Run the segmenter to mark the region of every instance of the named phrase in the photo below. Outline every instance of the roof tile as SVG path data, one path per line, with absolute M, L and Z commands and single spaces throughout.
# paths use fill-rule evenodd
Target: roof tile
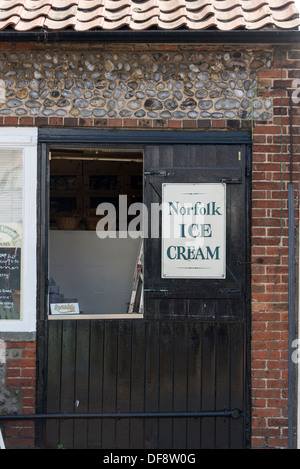
M 257 30 L 271 27 L 281 29 L 293 29 L 299 27 L 300 23 L 298 11 L 293 0 L 0 0 L 0 30 L 7 28 L 13 28 L 18 31 L 27 31 L 39 28 L 46 28 L 50 30 L 57 30 L 72 28 L 76 31 L 96 29 L 112 30 L 120 28 L 128 28 L 135 31 L 156 28 L 168 30 L 182 28 L 194 30 L 202 30 L 210 28 L 226 31 L 237 29 Z

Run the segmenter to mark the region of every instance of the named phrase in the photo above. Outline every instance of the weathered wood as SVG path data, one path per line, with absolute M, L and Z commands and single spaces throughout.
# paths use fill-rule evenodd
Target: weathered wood
M 192 448 L 243 448 L 247 447 L 248 379 L 248 316 L 246 299 L 248 291 L 247 274 L 248 266 L 237 262 L 247 262 L 249 229 L 247 221 L 249 213 L 245 175 L 245 147 L 238 145 L 148 145 L 145 150 L 145 170 L 165 168 L 175 173 L 166 179 L 172 182 L 196 181 L 217 182 L 223 177 L 239 179 L 227 185 L 227 275 L 225 280 L 188 280 L 160 279 L 160 239 L 144 239 L 144 266 L 145 304 L 144 319 L 108 319 L 52 320 L 48 322 L 47 412 L 77 411 L 98 412 L 173 412 L 175 416 L 162 419 L 156 418 L 92 419 L 80 419 L 67 422 L 53 420 L 46 425 L 46 447 L 56 447 L 60 442 L 71 448 L 83 447 L 112 449 L 117 448 L 179 449 Z M 242 418 L 236 420 L 220 417 L 176 418 L 176 412 L 220 411 L 238 408 L 243 412 Z M 145 175 L 145 203 L 160 202 L 161 186 L 166 177 L 157 175 Z M 237 158 L 238 151 L 243 151 L 241 160 Z

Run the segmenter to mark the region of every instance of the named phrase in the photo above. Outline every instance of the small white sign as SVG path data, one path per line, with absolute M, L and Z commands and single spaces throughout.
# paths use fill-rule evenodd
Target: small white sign
M 56 314 L 79 314 L 80 312 L 78 303 L 53 303 L 55 304 L 50 304 L 50 308 L 51 314 L 55 315 Z
M 167 183 L 162 185 L 162 278 L 217 278 L 224 279 L 226 275 L 226 185 L 222 183 Z

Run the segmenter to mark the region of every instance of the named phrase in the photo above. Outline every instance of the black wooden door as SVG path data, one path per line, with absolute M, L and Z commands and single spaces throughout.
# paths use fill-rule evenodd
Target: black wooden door
M 147 147 L 145 158 L 145 181 L 144 198 L 147 205 L 162 202 L 162 185 L 166 183 L 226 183 L 226 279 L 197 279 L 161 278 L 161 261 L 162 239 L 149 237 L 144 241 L 145 261 L 145 320 L 161 326 L 161 347 L 158 351 L 160 390 L 156 403 L 162 411 L 193 411 L 212 412 L 211 416 L 203 416 L 198 421 L 188 420 L 184 422 L 174 419 L 172 428 L 176 430 L 176 438 L 186 441 L 187 447 L 197 445 L 202 448 L 243 447 L 247 446 L 247 353 L 248 343 L 247 339 L 248 255 L 248 219 L 249 211 L 248 189 L 249 148 L 237 145 L 168 145 Z M 215 417 L 213 412 L 225 410 L 240 409 L 239 419 Z
M 150 448 L 157 449 L 246 448 L 249 440 L 248 361 L 248 319 L 247 314 L 248 276 L 248 208 L 247 147 L 243 145 L 150 145 L 145 147 L 145 176 L 144 201 L 148 206 L 155 202 L 160 203 L 162 182 L 226 182 L 227 254 L 226 279 L 161 279 L 161 239 L 148 237 L 144 242 L 144 269 L 145 307 L 143 319 L 104 320 L 99 319 L 61 320 L 48 321 L 48 340 L 45 412 L 52 414 L 78 414 L 78 418 L 48 419 L 45 429 L 45 447 L 54 449 L 60 444 L 67 448 Z

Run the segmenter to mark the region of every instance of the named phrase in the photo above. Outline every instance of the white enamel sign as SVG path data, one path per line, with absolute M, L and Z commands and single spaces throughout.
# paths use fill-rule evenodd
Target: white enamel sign
M 214 278 L 224 279 L 226 275 L 226 185 L 222 183 L 170 183 L 162 184 L 162 278 Z

